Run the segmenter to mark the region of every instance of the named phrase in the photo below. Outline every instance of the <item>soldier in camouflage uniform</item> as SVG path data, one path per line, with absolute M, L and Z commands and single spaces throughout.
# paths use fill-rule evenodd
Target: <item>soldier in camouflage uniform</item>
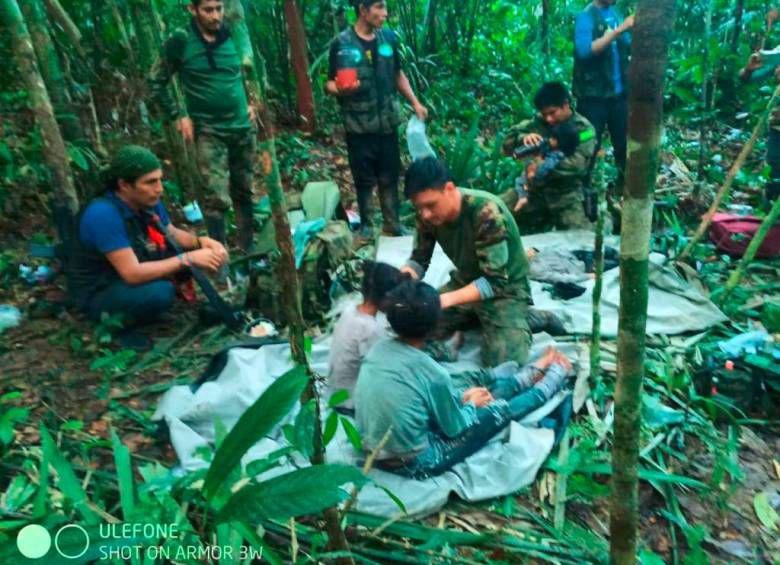
M 539 116 L 522 122 L 511 128 L 504 142 L 504 151 L 511 154 L 516 147 L 540 144 L 542 139 L 551 137 L 553 128 L 570 121 L 581 137 L 575 152 L 561 161 L 529 194 L 527 203 L 517 212 L 516 220 L 523 233 L 532 233 L 557 229 L 592 229 L 592 223 L 586 216 L 583 205 L 583 184 L 587 175 L 589 162 L 593 154 L 596 142 L 594 129 L 588 120 L 572 110 L 568 91 L 561 82 L 545 83 L 534 97 L 534 105 L 539 111 Z M 515 208 L 518 197 L 514 189 L 509 189 L 501 197 L 510 208 Z
M 419 119 L 426 120 L 427 110 L 417 99 L 400 65 L 398 38 L 393 31 L 383 27 L 388 14 L 385 0 L 353 0 L 357 17 L 355 25 L 341 32 L 331 44 L 328 82 L 325 88 L 327 93 L 338 98 L 343 114 L 349 162 L 355 185 L 363 235 L 368 236 L 372 233 L 371 199 L 374 187 L 378 187 L 383 219 L 383 231 L 389 235 L 402 235 L 402 230 L 399 221 L 398 183 L 400 168 L 398 128 L 401 122 L 400 108 L 396 93 L 400 92 L 412 106 Z M 339 78 L 339 71 L 356 70 L 357 81 L 348 85 Z
M 208 232 L 215 239 L 225 242 L 225 214 L 234 203 L 238 228 L 238 244 L 245 251 L 249 251 L 253 241 L 253 219 L 252 186 L 255 145 L 254 111 L 249 102 L 238 51 L 228 29 L 223 24 L 223 0 L 192 0 L 188 7 L 192 17 L 189 28 L 176 30 L 165 43 L 149 80 L 152 95 L 168 119 L 176 122 L 176 127 L 187 141 L 195 140 L 201 197 Z M 186 112 L 179 108 L 168 89 L 168 83 L 176 72 L 180 77 L 186 101 Z
M 767 144 L 766 161 L 770 168 L 769 179 L 765 188 L 765 200 L 770 207 L 780 194 L 780 104 L 776 104 L 769 117 L 769 126 Z M 739 75 L 742 81 L 761 81 L 773 76 L 780 83 L 780 66 L 763 65 L 760 53 L 753 53 Z
M 412 201 L 418 212 L 417 234 L 411 259 L 402 270 L 420 279 L 429 267 L 435 244 L 439 244 L 457 268 L 441 295 L 441 305 L 444 311 L 437 338 L 443 338 L 457 329 L 479 326 L 483 337 L 482 360 L 485 366 L 495 366 L 510 359 L 523 364 L 528 357 L 531 335 L 527 319 L 531 296 L 527 275 L 529 267 L 516 223 L 506 205 L 497 197 L 486 192 L 456 187 L 450 179 L 445 164 L 432 157 L 414 161 L 406 173 L 405 193 Z

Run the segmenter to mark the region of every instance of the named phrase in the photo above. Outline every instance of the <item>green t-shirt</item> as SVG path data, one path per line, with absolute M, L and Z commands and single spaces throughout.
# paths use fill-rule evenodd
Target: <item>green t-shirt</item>
M 163 46 L 161 54 L 155 65 L 149 80 L 152 95 L 162 108 L 167 118 L 172 120 L 181 116 L 182 112 L 168 90 L 168 83 L 175 72 L 179 74 L 186 104 L 186 114 L 193 120 L 196 130 L 208 129 L 226 133 L 242 131 L 251 127 L 248 112 L 248 104 L 238 50 L 227 30 L 222 30 L 212 48 L 208 48 L 196 26 L 192 24 L 188 30 L 180 29 L 174 32 Z
M 431 226 L 418 219 L 416 240 L 411 259 L 424 273 L 429 265 L 437 241 L 457 269 L 452 275 L 453 284 L 463 286 L 483 278 L 489 283 L 493 296 L 484 303 L 499 299 L 511 299 L 522 304 L 530 303 L 530 289 L 527 277 L 529 267 L 517 224 L 505 204 L 496 196 L 486 192 L 471 189 L 459 188 L 462 195 L 461 213 L 454 222 L 438 226 Z
M 364 448 L 370 452 L 379 444 L 392 425 L 392 433 L 377 459 L 409 457 L 427 448 L 432 436 L 456 437 L 475 421 L 476 409 L 470 404 L 464 406 L 459 399 L 448 371 L 422 351 L 395 339 L 386 339 L 376 343 L 366 356 L 361 367 L 355 391 L 356 421 L 362 436 Z

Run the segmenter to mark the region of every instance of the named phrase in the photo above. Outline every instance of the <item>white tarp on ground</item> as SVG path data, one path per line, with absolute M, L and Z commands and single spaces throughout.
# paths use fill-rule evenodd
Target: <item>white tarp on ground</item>
M 661 264 L 665 257 L 659 254 L 652 254 L 649 272 L 649 287 L 647 333 L 671 335 L 704 330 L 728 318 L 707 298 L 668 267 Z M 578 297 L 568 300 L 555 299 L 544 289 L 547 285 L 533 280 L 530 284 L 535 308 L 553 311 L 562 321 L 567 331 L 572 334 L 590 334 L 592 326 L 592 293 L 594 282 L 590 280 L 580 283 L 587 290 Z M 538 234 L 522 237 L 525 250 L 533 247 L 540 249 L 554 248 L 561 249 L 592 249 L 594 233 L 585 231 L 564 231 Z M 601 336 L 606 337 L 617 337 L 619 294 L 619 269 L 615 268 L 604 273 L 601 303 Z M 412 236 L 393 238 L 380 238 L 376 259 L 397 266 L 403 265 L 411 254 L 413 242 Z M 428 272 L 424 280 L 435 287 L 440 287 L 449 280 L 449 273 L 455 268 L 437 244 Z M 607 244 L 617 248 L 620 244 L 616 237 L 608 237 Z
M 531 483 L 552 448 L 554 438 L 552 430 L 535 427 L 535 423 L 555 409 L 568 393 L 560 393 L 524 420 L 523 425 L 515 423 L 479 452 L 440 476 L 422 481 L 418 481 L 374 469 L 369 474 L 375 484 L 389 489 L 403 502 L 409 515 L 425 515 L 442 507 L 453 492 L 468 501 L 483 500 L 509 494 Z M 213 447 L 215 423 L 218 418 L 229 430 L 244 412 L 274 380 L 292 367 L 288 345 L 267 345 L 258 349 L 235 348 L 229 352 L 226 366 L 215 380 L 205 383 L 193 392 L 189 386 L 176 386 L 163 395 L 153 418 L 167 422 L 172 443 L 184 471 L 193 471 L 207 466 L 200 453 L 203 447 Z M 390 517 L 400 513 L 398 507 L 379 486 L 368 485 L 360 492 L 355 509 L 372 514 Z M 294 412 L 268 436 L 256 444 L 243 458 L 242 463 L 247 464 L 287 445 L 280 429 L 281 425 L 293 422 Z M 328 461 L 361 464 L 363 454 L 356 454 L 341 428 L 328 447 Z M 317 372 L 326 373 L 330 337 L 314 343 L 312 354 L 312 366 Z M 451 366 L 451 370 L 463 370 L 477 366 L 470 360 L 478 357 L 477 345 L 469 339 L 462 356 L 463 360 Z M 309 464 L 299 458 L 271 471 L 265 478 Z M 533 355 L 538 355 L 553 340 L 541 333 L 534 346 Z M 564 344 L 563 349 L 572 348 L 573 344 Z

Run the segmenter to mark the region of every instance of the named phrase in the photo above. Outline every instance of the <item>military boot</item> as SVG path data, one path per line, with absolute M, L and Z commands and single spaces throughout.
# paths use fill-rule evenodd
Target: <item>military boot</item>
M 236 214 L 237 234 L 237 243 L 239 248 L 246 254 L 251 254 L 254 246 L 254 226 L 253 205 L 250 201 L 236 205 L 235 214 Z
M 226 228 L 224 216 L 220 215 L 205 215 L 205 223 L 209 236 L 223 244 L 227 249 L 226 232 Z M 216 279 L 219 284 L 223 284 L 227 282 L 228 274 L 228 265 L 224 264 L 216 273 Z
M 567 333 L 563 324 L 559 318 L 551 311 L 533 308 L 529 308 L 527 316 L 527 320 L 532 333 L 543 331 L 553 336 L 564 335 Z

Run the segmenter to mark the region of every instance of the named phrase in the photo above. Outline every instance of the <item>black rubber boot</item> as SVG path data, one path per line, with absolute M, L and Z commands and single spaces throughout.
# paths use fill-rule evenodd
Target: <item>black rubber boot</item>
M 254 245 L 254 227 L 253 204 L 249 201 L 236 206 L 235 212 L 236 216 L 237 232 L 237 243 L 239 248 L 246 254 L 252 253 Z
M 226 228 L 224 216 L 220 215 L 205 215 L 205 224 L 209 237 L 218 241 L 227 247 L 226 238 Z

